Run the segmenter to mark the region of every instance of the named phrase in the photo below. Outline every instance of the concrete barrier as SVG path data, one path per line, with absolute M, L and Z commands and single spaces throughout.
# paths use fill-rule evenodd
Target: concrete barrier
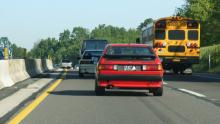
M 42 64 L 41 63 L 41 59 L 29 59 L 25 60 L 25 61 L 27 72 L 30 76 L 31 77 L 33 77 L 41 73 L 43 73 Z
M 40 61 L 42 62 L 42 67 L 43 71 L 48 71 L 49 70 L 47 66 L 47 60 L 45 59 Z
M 47 59 L 46 62 L 46 63 L 48 70 L 50 70 L 54 69 L 53 66 L 52 60 Z
M 36 66 L 36 70 L 40 73 L 43 73 L 44 71 L 42 63 L 42 60 L 40 59 L 35 59 Z
M 31 77 L 33 77 L 46 71 L 51 70 L 53 69 L 52 62 L 51 60 L 32 59 L 25 59 L 27 60 L 21 59 L 14 59 L 10 60 L 0 60 L 0 89 L 4 88 L 5 87 L 9 87 L 13 85 L 18 82 L 22 81 Z
M 9 60 L 9 74 L 11 78 L 13 81 L 13 82 L 17 82 L 22 81 L 30 77 L 28 73 L 27 72 L 26 66 L 25 64 L 25 60 L 23 59 L 12 59 L 14 60 Z
M 25 62 L 26 67 L 27 71 L 26 69 L 27 73 L 31 76 L 29 77 L 33 77 L 41 73 L 39 72 L 41 71 L 37 71 L 37 67 L 35 59 L 26 59 Z
M 9 87 L 13 85 L 14 85 L 14 83 L 9 74 L 9 60 L 0 60 L 0 89 L 5 87 Z

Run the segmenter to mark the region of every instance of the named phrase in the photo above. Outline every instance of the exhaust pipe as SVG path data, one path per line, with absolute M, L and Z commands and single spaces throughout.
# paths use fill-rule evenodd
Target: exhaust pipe
M 108 84 L 107 89 L 111 89 L 115 86 L 112 85 L 109 85 Z

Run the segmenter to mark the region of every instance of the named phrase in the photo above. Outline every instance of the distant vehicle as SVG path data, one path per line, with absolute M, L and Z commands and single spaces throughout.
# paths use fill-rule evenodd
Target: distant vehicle
M 72 62 L 71 61 L 67 59 L 63 59 L 61 64 L 61 68 L 68 68 L 68 69 L 72 67 Z
M 189 67 L 190 69 L 193 64 L 198 64 L 199 62 L 200 50 L 200 21 L 188 18 L 176 17 L 169 17 L 165 18 L 162 18 L 148 25 L 142 29 L 142 38 L 141 43 L 151 45 L 157 53 L 160 58 L 161 58 L 163 66 L 164 69 L 168 70 L 172 69 L 176 74 L 180 72 L 182 75 Z
M 79 71 L 79 64 L 76 64 L 74 67 L 75 72 L 76 71 Z
M 82 46 L 80 53 L 81 56 L 85 50 L 104 50 L 105 46 L 109 43 L 108 42 L 107 40 L 93 39 L 87 39 L 89 40 L 84 40 Z
M 117 88 L 128 89 L 147 89 L 156 96 L 162 96 L 163 92 L 163 70 L 162 65 L 159 58 L 154 52 L 152 48 L 144 44 L 109 44 L 104 51 L 97 66 L 95 84 L 95 91 L 97 95 L 102 95 L 105 93 L 105 89 Z
M 80 63 L 79 66 L 79 77 L 83 77 L 85 73 L 86 74 L 95 74 L 96 66 L 99 60 L 101 55 L 102 55 L 103 50 L 85 50 L 80 61 L 78 62 Z

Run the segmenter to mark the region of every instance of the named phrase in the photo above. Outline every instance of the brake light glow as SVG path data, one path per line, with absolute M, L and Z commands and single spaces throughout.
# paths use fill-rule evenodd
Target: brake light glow
M 164 47 L 168 44 L 166 42 L 163 42 L 163 47 Z
M 166 47 L 167 43 L 165 42 L 157 42 L 156 44 L 155 42 L 155 47 L 157 47 L 161 48 Z
M 161 64 L 157 64 L 153 65 L 144 65 L 142 66 L 142 70 L 147 71 L 158 71 L 163 69 Z
M 98 65 L 98 70 L 117 70 L 117 65 Z
M 198 44 L 196 43 L 191 43 L 189 42 L 185 45 L 189 48 L 198 48 Z

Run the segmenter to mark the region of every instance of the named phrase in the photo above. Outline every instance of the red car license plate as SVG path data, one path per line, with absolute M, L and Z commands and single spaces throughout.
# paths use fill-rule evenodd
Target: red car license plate
M 124 71 L 135 71 L 136 70 L 136 66 L 132 66 L 128 65 L 130 66 L 124 66 Z

